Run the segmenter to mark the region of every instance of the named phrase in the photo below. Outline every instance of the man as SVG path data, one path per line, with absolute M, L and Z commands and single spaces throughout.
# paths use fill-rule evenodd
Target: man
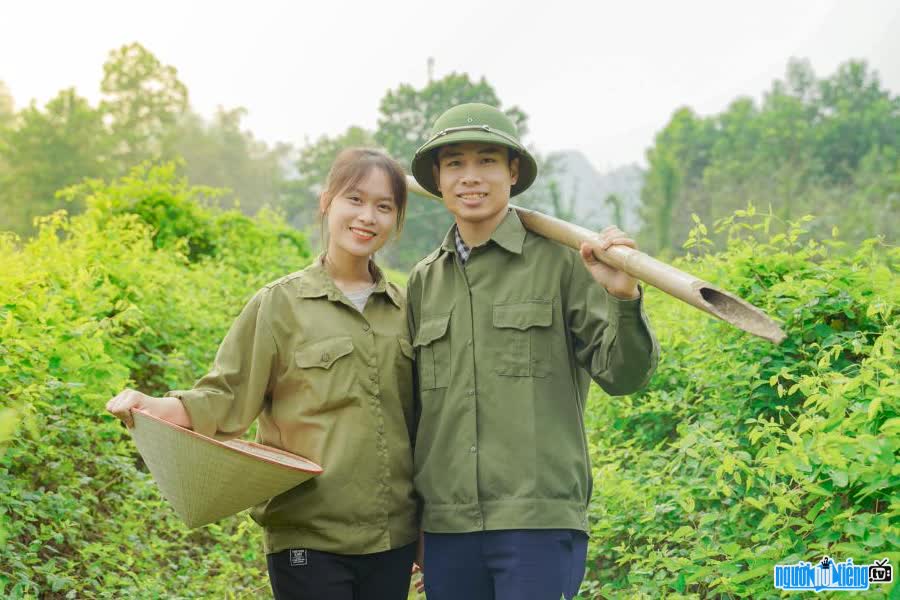
M 423 501 L 425 590 L 430 600 L 553 600 L 575 596 L 584 573 L 588 526 L 587 511 L 592 484 L 583 413 L 591 378 L 611 395 L 632 393 L 646 384 L 657 362 L 658 346 L 642 309 L 642 293 L 635 279 L 594 259 L 592 250 L 602 252 L 613 244 L 635 247 L 635 243 L 617 228 L 610 227 L 578 253 L 529 232 L 508 205 L 510 197 L 525 191 L 537 176 L 536 162 L 519 141 L 515 124 L 497 109 L 484 104 L 464 104 L 448 110 L 436 121 L 431 138 L 417 151 L 411 167 L 415 178 L 426 189 L 440 196 L 456 220 L 440 247 L 414 267 L 408 285 L 409 317 L 417 361 L 417 399 L 420 412 L 415 449 L 415 485 Z

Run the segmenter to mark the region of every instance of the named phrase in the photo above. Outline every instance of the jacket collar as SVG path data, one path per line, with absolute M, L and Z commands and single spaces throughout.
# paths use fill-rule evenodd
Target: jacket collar
M 318 256 L 307 268 L 303 270 L 304 276 L 299 279 L 299 284 L 298 296 L 305 298 L 327 297 L 331 301 L 339 301 L 346 297 L 336 285 L 324 266 L 324 253 Z M 396 286 L 389 284 L 381 269 L 373 261 L 369 261 L 369 268 L 376 284 L 372 294 L 386 294 L 392 303 L 398 308 L 402 308 L 402 299 Z
M 521 254 L 526 236 L 526 230 L 519 217 L 517 212 L 510 207 L 504 218 L 496 228 L 489 239 L 506 250 L 515 254 Z M 456 224 L 454 224 L 446 234 L 441 245 L 441 250 L 456 254 L 455 239 L 455 234 Z

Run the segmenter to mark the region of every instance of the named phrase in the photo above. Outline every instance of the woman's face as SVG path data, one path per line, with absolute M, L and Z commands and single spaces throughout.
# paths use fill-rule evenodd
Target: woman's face
M 349 254 L 354 257 L 369 257 L 385 244 L 396 223 L 397 217 L 397 210 L 389 177 L 382 169 L 374 167 L 355 185 L 340 191 L 332 200 L 328 206 L 322 206 L 328 217 L 328 229 L 329 233 L 328 252 L 332 257 Z

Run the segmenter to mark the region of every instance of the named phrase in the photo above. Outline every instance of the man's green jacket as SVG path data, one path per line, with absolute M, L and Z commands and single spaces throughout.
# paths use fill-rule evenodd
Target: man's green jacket
M 658 345 L 643 310 L 642 299 L 620 300 L 610 295 L 590 275 L 576 252 L 525 230 L 515 211 L 510 210 L 487 243 L 473 249 L 465 265 L 458 259 L 452 228 L 439 248 L 414 267 L 408 283 L 408 315 L 417 361 L 417 399 L 419 415 L 415 447 L 415 485 L 424 502 L 423 529 L 433 533 L 458 533 L 484 530 L 564 528 L 587 531 L 587 511 L 592 482 L 583 414 L 591 378 L 611 395 L 631 394 L 646 384 L 657 363 Z

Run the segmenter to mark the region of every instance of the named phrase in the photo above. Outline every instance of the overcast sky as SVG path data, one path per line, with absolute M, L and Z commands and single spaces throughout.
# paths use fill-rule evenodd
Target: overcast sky
M 244 124 L 261 139 L 299 144 L 324 134 L 334 135 L 353 125 L 375 128 L 379 100 L 387 90 L 405 82 L 420 88 L 427 80 L 427 58 L 434 57 L 436 78 L 454 71 L 488 79 L 505 105 L 519 105 L 530 117 L 530 142 L 543 152 L 580 149 L 600 171 L 629 162 L 644 163 L 644 152 L 677 107 L 688 105 L 704 115 L 722 111 L 737 95 L 761 96 L 775 78 L 783 78 L 788 57 L 808 57 L 819 76 L 828 75 L 849 58 L 865 58 L 895 95 L 900 92 L 900 4 L 897 0 L 793 1 L 572 2 L 552 0 L 535 3 L 498 1 L 400 2 L 252 2 L 98 1 L 58 2 L 6 0 L 0 10 L 0 78 L 10 89 L 19 108 L 34 99 L 42 105 L 64 87 L 75 86 L 80 94 L 97 101 L 103 63 L 111 49 L 137 40 L 165 63 L 175 66 L 189 90 L 193 109 L 209 117 L 218 105 L 246 107 L 250 112 Z

